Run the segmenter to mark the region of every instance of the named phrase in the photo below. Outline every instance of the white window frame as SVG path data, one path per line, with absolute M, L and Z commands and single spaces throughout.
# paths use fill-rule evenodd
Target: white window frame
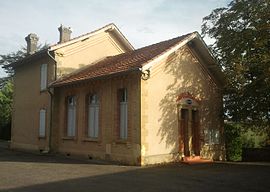
M 212 132 L 212 136 L 211 134 L 212 140 L 212 144 L 220 144 L 220 130 L 216 129 L 213 129 Z
M 39 137 L 43 138 L 46 137 L 46 109 L 40 109 L 39 114 Z
M 127 139 L 128 135 L 128 106 L 127 89 L 125 88 L 120 90 L 120 119 L 120 139 Z
M 93 138 L 98 138 L 99 134 L 99 101 L 98 96 L 97 94 L 93 94 L 88 97 L 88 132 L 88 137 Z
M 205 132 L 206 144 L 210 145 L 219 144 L 220 144 L 220 131 L 217 129 L 208 129 L 203 132 Z
M 67 108 L 67 131 L 66 133 L 68 137 L 75 137 L 76 133 L 76 97 L 74 96 L 68 96 L 67 99 L 67 104 L 66 102 Z
M 42 90 L 46 90 L 47 86 L 47 64 L 41 64 L 40 71 L 40 88 L 41 92 Z

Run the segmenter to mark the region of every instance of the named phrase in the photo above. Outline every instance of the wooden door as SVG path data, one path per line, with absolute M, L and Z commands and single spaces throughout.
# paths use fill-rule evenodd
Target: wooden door
M 193 148 L 192 150 L 196 156 L 199 156 L 200 154 L 200 142 L 199 131 L 200 133 L 199 126 L 199 120 L 198 111 L 196 110 L 192 110 L 192 118 L 191 116 L 192 120 L 191 122 L 192 128 L 192 148 Z
M 184 154 L 185 156 L 189 156 L 190 155 L 189 144 L 188 127 L 188 118 L 189 120 L 188 115 L 189 117 L 188 113 L 188 109 L 181 109 L 181 113 L 180 128 L 180 141 L 181 151 L 185 153 Z

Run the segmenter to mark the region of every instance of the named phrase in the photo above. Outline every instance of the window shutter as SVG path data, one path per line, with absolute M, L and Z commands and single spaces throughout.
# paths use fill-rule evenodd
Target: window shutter
M 72 136 L 75 136 L 76 120 L 76 109 L 74 105 L 73 107 L 73 116 L 72 120 L 73 118 L 72 127 Z
M 98 131 L 99 127 L 99 106 L 100 105 L 96 104 L 95 109 L 95 118 L 94 123 L 95 121 L 95 126 L 94 137 L 98 137 L 98 135 L 99 129 Z
M 40 81 L 40 86 L 41 90 L 43 90 L 47 88 L 47 64 L 42 64 L 41 67 L 41 72 L 40 76 L 41 74 Z
M 70 103 L 68 103 L 68 107 L 67 122 L 67 136 L 73 137 L 74 135 L 75 137 L 76 121 L 76 112 L 75 99 L 74 97 L 70 97 L 72 98 L 68 98 L 70 99 Z
M 124 113 L 125 117 L 124 118 L 125 122 L 124 127 L 124 134 L 125 132 L 124 138 L 127 138 L 128 132 L 127 127 L 128 129 L 128 107 L 127 109 L 128 106 L 126 101 L 125 105 L 124 110 L 125 108 Z
M 127 139 L 128 131 L 128 108 L 127 110 L 128 104 L 128 98 L 127 89 L 125 88 L 119 90 L 119 94 L 120 108 L 120 112 L 119 116 L 120 120 L 120 139 Z
M 67 124 L 68 122 L 67 131 L 67 136 L 72 136 L 72 132 L 73 118 L 73 111 L 69 106 L 68 111 L 68 120 Z
M 45 137 L 46 133 L 46 111 L 45 109 L 41 109 L 39 115 L 39 121 L 40 119 L 39 124 L 39 137 Z
M 90 137 L 94 137 L 95 133 L 94 135 L 95 124 L 95 120 L 94 122 L 95 118 L 95 108 L 91 103 L 89 106 L 88 122 L 88 136 Z
M 98 137 L 99 127 L 99 104 L 90 104 L 89 106 L 88 123 L 88 136 L 91 137 Z
M 90 96 L 88 102 L 89 100 L 88 107 L 88 137 L 96 138 L 98 137 L 99 129 L 99 107 L 98 96 L 95 94 L 94 94 Z
M 124 104 L 122 103 L 120 103 L 120 138 L 124 138 Z
M 122 139 L 126 139 L 127 137 L 127 102 L 121 102 L 120 105 L 120 138 Z

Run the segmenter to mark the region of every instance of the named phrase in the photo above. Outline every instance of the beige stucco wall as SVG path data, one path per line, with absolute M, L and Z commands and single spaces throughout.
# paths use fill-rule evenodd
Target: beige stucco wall
M 81 155 L 87 157 L 117 161 L 130 164 L 140 164 L 140 84 L 140 74 L 135 72 L 128 75 L 124 75 L 107 79 L 94 81 L 81 85 L 60 88 L 56 88 L 55 93 L 55 107 L 56 111 L 54 113 L 53 141 L 54 149 L 59 152 L 64 154 L 75 155 Z M 97 93 L 100 101 L 99 126 L 99 131 L 100 135 L 98 140 L 88 140 L 86 132 L 87 128 L 86 127 L 87 118 L 86 113 L 86 97 L 92 93 Z M 127 88 L 128 94 L 128 139 L 123 141 L 119 140 L 117 134 L 117 120 L 118 116 L 117 111 L 117 91 L 121 88 Z M 75 95 L 76 97 L 77 122 L 76 137 L 74 138 L 68 138 L 65 136 L 66 128 L 66 105 L 65 100 L 68 95 Z
M 11 147 L 29 150 L 40 150 L 38 149 L 46 150 L 48 146 L 48 139 L 49 113 L 50 97 L 46 91 L 40 91 L 40 70 L 41 64 L 47 63 L 48 69 L 48 83 L 53 80 L 53 62 L 46 56 L 42 59 L 36 60 L 29 64 L 25 64 L 23 67 L 19 67 L 15 69 L 14 85 L 13 106 L 12 123 L 11 143 Z M 39 110 L 43 108 L 47 109 L 46 118 L 47 121 L 46 126 L 46 138 L 39 139 Z
M 126 51 L 122 45 L 121 47 L 121 43 L 116 40 L 110 33 L 105 32 L 103 33 L 99 33 L 85 40 L 74 43 L 56 50 L 55 59 L 56 57 L 58 69 L 57 74 L 60 76 L 71 72 L 74 70 L 100 60 L 108 56 L 116 55 L 122 53 Z
M 179 158 L 179 140 L 177 110 L 177 96 L 185 92 L 189 92 L 201 101 L 199 109 L 201 133 L 201 153 L 202 157 L 219 159 L 223 157 L 223 145 L 208 145 L 204 130 L 211 129 L 220 130 L 222 136 L 223 127 L 221 117 L 222 111 L 222 95 L 221 91 L 202 65 L 191 53 L 188 48 L 184 47 L 156 64 L 151 69 L 151 74 L 149 80 L 141 80 L 140 73 L 132 73 L 106 79 L 60 88 L 56 88 L 55 93 L 53 117 L 52 149 L 57 152 L 73 155 L 80 155 L 123 162 L 131 164 L 150 164 L 170 161 Z M 48 138 L 38 139 L 39 119 L 39 111 L 42 107 L 47 109 L 47 116 L 46 133 L 49 134 L 49 112 L 50 98 L 47 92 L 40 92 L 40 64 L 48 63 L 48 81 L 52 82 L 54 71 L 52 59 L 46 56 L 42 59 L 34 61 L 21 67 L 16 68 L 15 75 L 14 107 L 12 125 L 12 147 L 31 150 L 48 149 Z M 107 56 L 125 52 L 108 33 L 102 33 L 92 38 L 57 50 L 56 58 L 58 69 L 58 75 L 66 73 Z M 85 129 L 86 129 L 85 102 L 86 95 L 96 91 L 100 96 L 101 101 L 100 108 L 100 120 L 101 136 L 96 142 L 86 138 Z M 128 105 L 128 124 L 129 136 L 127 141 L 119 141 L 116 136 L 117 102 L 117 89 L 127 87 L 129 100 Z M 76 137 L 71 139 L 65 137 L 65 98 L 69 95 L 77 95 L 77 128 Z M 224 143 L 221 137 L 220 144 Z
M 204 157 L 213 157 L 213 151 L 207 150 L 207 147 L 204 142 L 204 130 L 209 128 L 214 129 L 223 130 L 221 117 L 222 111 L 222 98 L 221 91 L 216 84 L 210 77 L 202 65 L 191 53 L 187 47 L 184 47 L 170 55 L 151 68 L 151 74 L 150 79 L 141 81 L 141 124 L 142 128 L 141 133 L 142 163 L 145 164 L 159 163 L 179 159 L 179 146 L 179 141 L 177 109 L 177 98 L 181 93 L 188 92 L 201 101 L 199 109 L 201 133 L 201 155 Z
M 39 59 L 32 59 L 30 63 L 24 64 L 20 67 L 15 67 L 14 94 L 14 99 L 12 121 L 12 147 L 30 150 L 47 150 L 48 148 L 49 121 L 50 115 L 50 97 L 47 91 L 40 91 L 40 65 L 44 63 L 48 63 L 48 85 L 54 80 L 54 61 L 48 56 L 45 54 Z M 58 77 L 64 74 L 69 73 L 76 69 L 105 57 L 122 53 L 127 50 L 122 43 L 117 40 L 111 33 L 103 32 L 95 35 L 85 40 L 74 43 L 56 50 L 54 54 L 57 62 L 57 71 Z M 39 110 L 44 107 L 47 111 L 46 116 L 47 125 L 46 123 L 46 138 L 38 139 L 39 121 Z

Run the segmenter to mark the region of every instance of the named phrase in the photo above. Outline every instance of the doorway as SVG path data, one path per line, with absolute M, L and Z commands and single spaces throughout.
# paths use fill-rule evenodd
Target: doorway
M 192 143 L 193 151 L 195 156 L 199 156 L 200 154 L 200 142 L 199 121 L 199 114 L 197 110 L 192 110 L 192 117 L 191 121 L 192 133 Z
M 200 144 L 199 139 L 200 141 L 199 132 L 199 117 L 198 112 L 197 110 L 189 109 L 182 108 L 180 111 L 179 128 L 179 139 L 180 137 L 179 145 L 179 149 L 184 155 L 185 156 L 193 156 L 191 155 L 199 156 L 200 154 Z

